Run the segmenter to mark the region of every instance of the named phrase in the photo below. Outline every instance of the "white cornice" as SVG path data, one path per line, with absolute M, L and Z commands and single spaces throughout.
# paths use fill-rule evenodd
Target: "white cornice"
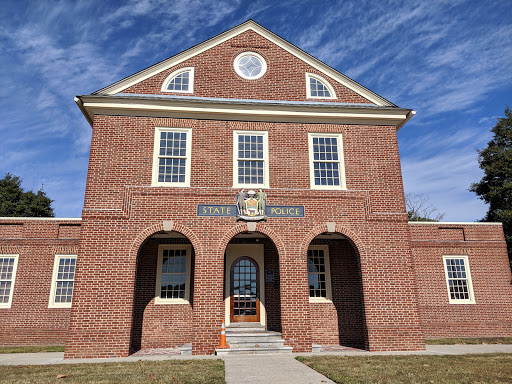
M 95 115 L 116 115 L 207 119 L 226 120 L 241 120 L 287 122 L 324 123 L 355 124 L 388 125 L 398 126 L 402 122 L 407 119 L 410 110 L 398 108 L 383 108 L 367 106 L 339 105 L 328 104 L 328 105 L 307 104 L 295 105 L 277 104 L 269 102 L 253 103 L 234 100 L 228 104 L 223 100 L 187 100 L 158 98 L 136 97 L 88 95 L 77 97 L 78 102 L 89 121 L 93 120 Z
M 251 30 L 259 34 L 266 39 L 270 41 L 311 66 L 325 75 L 340 83 L 372 102 L 380 106 L 393 106 L 395 105 L 346 76 L 327 65 L 279 36 L 268 30 L 252 20 L 249 20 L 208 40 L 180 53 L 121 80 L 111 85 L 97 91 L 94 94 L 112 95 L 120 92 L 142 81 L 193 57 L 226 41 L 246 31 Z

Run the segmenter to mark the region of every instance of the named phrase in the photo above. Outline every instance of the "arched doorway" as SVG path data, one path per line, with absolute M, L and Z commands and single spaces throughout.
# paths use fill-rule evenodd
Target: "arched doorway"
M 268 330 L 281 332 L 280 274 L 279 269 L 279 256 L 277 248 L 273 241 L 265 234 L 258 232 L 242 232 L 232 237 L 225 249 L 224 287 L 225 311 L 225 324 L 244 322 L 262 324 Z
M 259 265 L 254 259 L 248 256 L 242 256 L 232 262 L 230 277 L 230 322 L 260 322 L 260 295 L 261 297 L 260 286 Z

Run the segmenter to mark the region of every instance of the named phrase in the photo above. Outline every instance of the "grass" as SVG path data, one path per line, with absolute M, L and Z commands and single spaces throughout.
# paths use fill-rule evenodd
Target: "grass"
M 477 384 L 512 383 L 512 354 L 477 354 L 473 355 L 444 355 L 376 356 L 327 356 L 297 357 L 298 360 L 338 383 L 344 383 L 348 384 L 363 383 L 381 384 L 388 383 L 404 383 L 461 384 L 468 383 Z
M 14 384 L 19 383 L 35 383 L 39 384 L 54 383 L 119 383 L 128 384 L 132 383 L 139 384 L 146 383 L 155 384 L 159 383 L 188 384 L 210 384 L 225 383 L 224 364 L 222 360 L 169 360 L 167 361 L 144 361 L 124 363 L 76 364 L 43 365 L 31 366 L 0 366 L 0 383 Z M 66 378 L 57 378 L 58 375 L 66 375 Z
M 502 337 L 497 337 L 495 338 L 459 338 L 437 339 L 426 339 L 425 342 L 428 345 L 444 345 L 467 344 L 512 344 L 512 338 Z
M 11 346 L 7 347 L 0 347 L 0 354 L 21 353 L 25 353 L 48 352 L 64 352 L 64 346 Z

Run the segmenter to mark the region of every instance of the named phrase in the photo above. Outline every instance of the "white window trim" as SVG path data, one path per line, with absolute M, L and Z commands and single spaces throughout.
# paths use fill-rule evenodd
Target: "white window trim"
M 152 174 L 152 186 L 184 187 L 190 187 L 192 142 L 192 128 L 178 128 L 160 127 L 156 127 L 154 137 L 153 167 Z M 159 182 L 158 179 L 159 169 L 160 135 L 161 132 L 174 132 L 187 133 L 187 139 L 186 143 L 187 147 L 185 170 L 185 182 Z
M 473 289 L 469 263 L 468 256 L 466 255 L 443 255 L 443 268 L 445 273 L 445 277 L 446 283 L 449 302 L 451 304 L 475 304 L 474 292 Z M 468 286 L 469 294 L 469 299 L 452 299 L 450 290 L 448 274 L 446 263 L 446 259 L 454 259 L 452 258 L 464 259 L 465 268 L 467 277 L 466 278 Z
M 248 80 L 256 80 L 264 76 L 267 70 L 267 65 L 266 61 L 260 54 L 250 51 L 246 51 L 241 53 L 234 59 L 233 65 L 236 73 L 241 77 Z M 252 55 L 256 57 L 260 60 L 262 64 L 262 68 L 260 73 L 257 76 L 253 77 L 249 77 L 245 75 L 239 70 L 238 63 L 243 57 L 248 55 Z
M 332 303 L 331 280 L 330 262 L 329 251 L 329 245 L 310 245 L 307 250 L 322 250 L 324 251 L 326 284 L 326 293 L 327 297 L 309 297 L 309 303 Z M 308 296 L 309 294 L 309 271 L 308 273 Z
M 310 185 L 311 189 L 328 190 L 347 190 L 346 184 L 345 171 L 344 161 L 343 140 L 341 133 L 308 133 L 309 157 L 310 179 Z M 313 138 L 315 137 L 330 137 L 328 138 L 336 137 L 338 140 L 338 158 L 340 177 L 340 185 L 336 186 L 322 185 L 315 185 L 314 169 L 314 165 Z M 329 162 L 335 162 L 334 160 Z
M 14 258 L 14 263 L 11 282 L 11 288 L 9 296 L 9 301 L 6 303 L 0 303 L 0 309 L 3 308 L 11 308 L 15 283 L 16 274 L 19 255 L 17 254 L 0 254 L 1 259 L 2 258 Z
M 268 131 L 233 131 L 233 187 L 236 188 L 269 188 L 269 159 L 268 136 Z M 247 184 L 238 182 L 238 135 L 258 135 L 263 136 L 263 157 L 263 166 L 264 172 L 263 176 L 264 180 L 263 184 Z
M 327 80 L 315 74 L 310 73 L 306 73 L 305 76 L 306 76 L 306 80 L 307 98 L 314 99 L 337 99 L 336 94 L 333 87 L 332 86 Z M 331 97 L 325 97 L 313 96 L 311 95 L 310 78 L 312 78 L 316 80 L 321 82 L 329 91 L 331 95 Z
M 155 304 L 190 304 L 190 291 L 191 269 L 191 254 L 192 248 L 190 244 L 160 244 L 158 248 L 157 271 L 156 283 L 155 290 Z M 161 290 L 162 268 L 163 254 L 163 250 L 168 249 L 186 249 L 187 258 L 186 263 L 185 299 L 179 298 L 160 298 Z
M 173 72 L 166 78 L 162 84 L 161 91 L 161 92 L 176 93 L 193 93 L 194 85 L 194 67 L 187 67 L 185 68 L 181 68 Z M 172 79 L 183 72 L 190 72 L 189 79 L 189 89 L 188 91 L 178 90 L 169 90 L 167 89 Z
M 51 287 L 48 308 L 71 308 L 73 303 L 55 303 L 55 299 L 56 287 L 58 272 L 59 263 L 60 259 L 64 258 L 77 259 L 77 255 L 68 255 L 59 254 L 55 255 Z M 75 265 L 75 277 L 76 275 L 76 263 Z M 73 296 L 74 294 L 74 288 L 75 288 L 73 283 Z M 75 279 L 72 280 L 75 281 Z

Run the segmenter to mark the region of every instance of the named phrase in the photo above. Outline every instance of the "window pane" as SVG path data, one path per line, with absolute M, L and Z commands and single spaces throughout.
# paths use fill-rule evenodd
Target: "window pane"
M 179 74 L 172 78 L 168 85 L 167 90 L 174 91 L 189 91 L 189 87 L 190 71 L 186 71 Z
M 309 287 L 310 297 L 320 297 L 327 298 L 326 280 L 327 278 L 325 270 L 325 264 L 324 249 L 308 249 L 308 283 Z
M 186 278 L 186 259 L 187 261 L 186 253 L 186 249 L 163 250 L 168 254 L 167 258 L 162 257 L 161 272 L 161 289 L 160 298 L 185 298 Z
M 263 184 L 263 168 L 264 164 L 263 161 L 238 161 L 238 182 L 242 184 L 244 183 L 249 184 Z
M 53 299 L 55 304 L 70 304 L 72 301 L 72 299 L 74 284 L 76 261 L 76 257 L 59 257 L 58 260 L 56 280 L 54 282 L 54 295 Z
M 446 268 L 447 274 L 447 280 L 450 293 L 450 298 L 453 300 L 466 300 L 466 301 L 471 299 L 469 288 L 469 280 L 466 274 L 465 258 L 452 258 L 450 259 L 445 259 Z
M 330 92 L 327 87 L 326 85 L 325 85 L 320 81 L 314 78 L 310 77 L 310 93 L 312 97 L 319 97 L 330 98 L 331 96 Z

